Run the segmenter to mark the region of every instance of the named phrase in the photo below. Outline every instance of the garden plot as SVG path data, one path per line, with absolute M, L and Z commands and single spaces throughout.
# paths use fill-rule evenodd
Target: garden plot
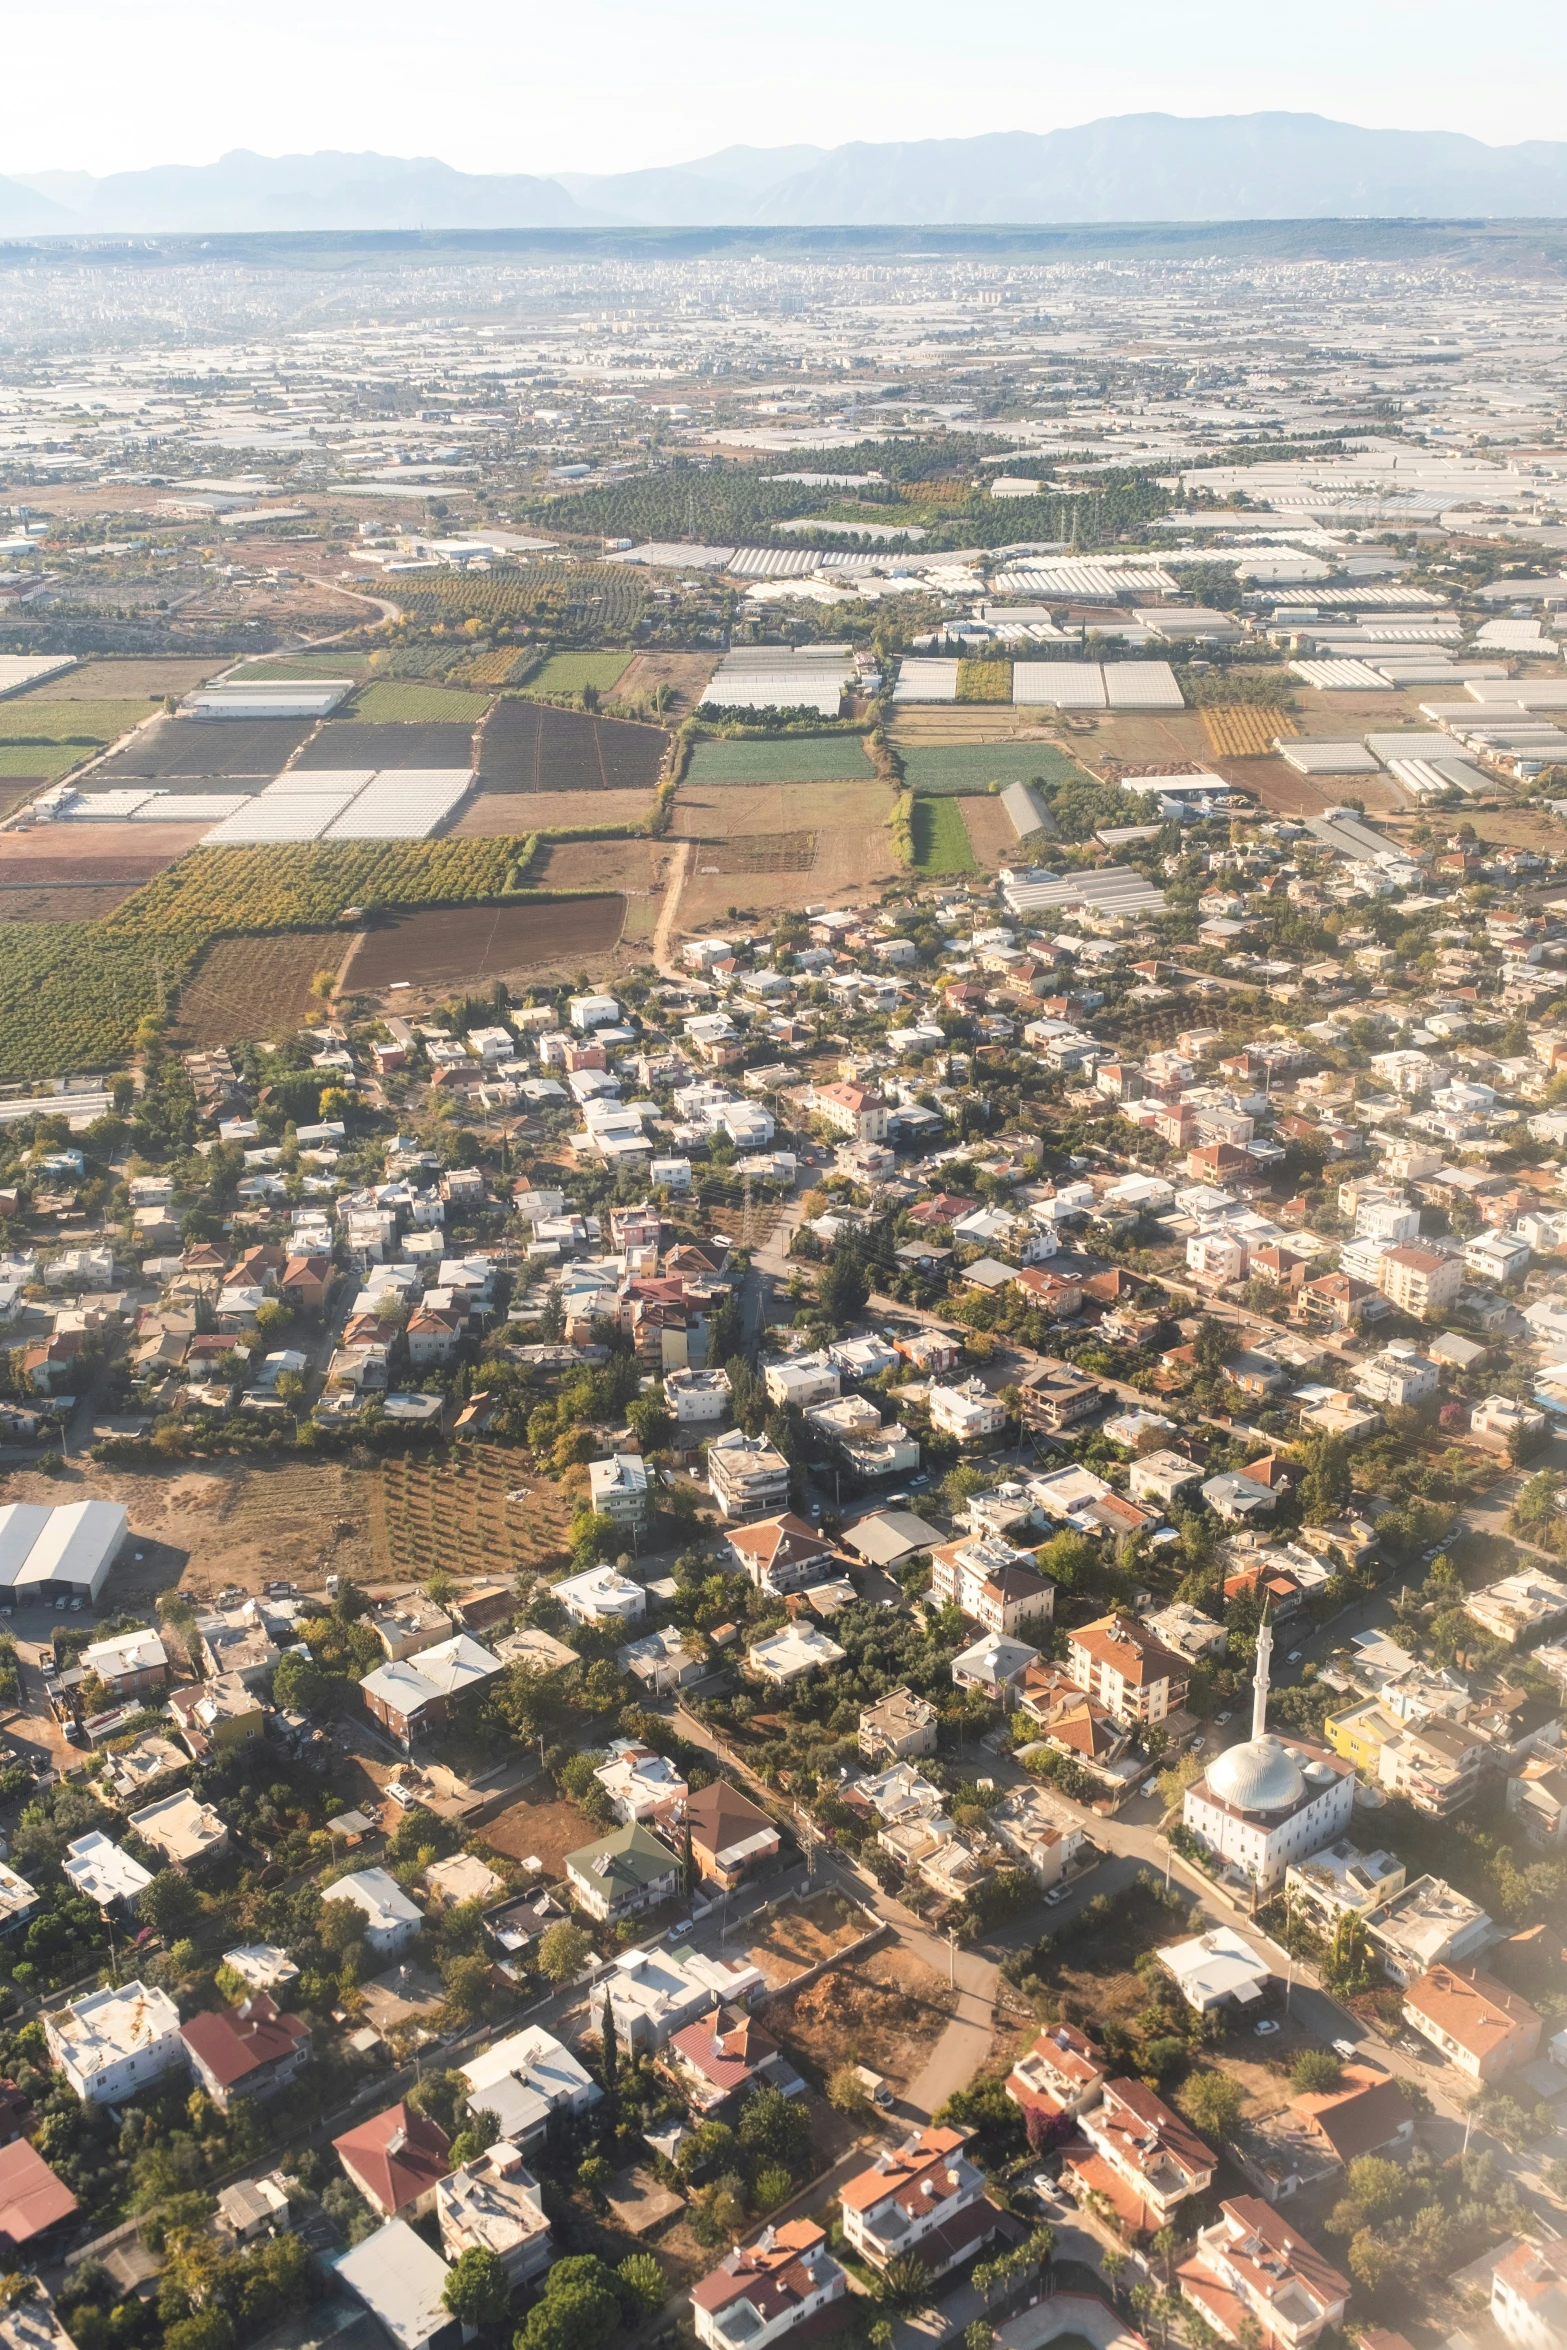
M 481 792 L 526 793 L 639 789 L 650 794 L 659 782 L 671 739 L 663 728 L 564 710 L 516 696 L 502 697 L 482 729 L 479 787 Z
M 391 679 L 376 679 L 359 691 L 353 703 L 353 718 L 360 723 L 478 723 L 489 708 L 492 696 L 485 692 Z
M 180 992 L 173 1036 L 179 1048 L 191 1050 L 274 1037 L 300 1027 L 312 1011 L 319 1013 L 320 1001 L 310 991 L 321 972 L 335 973 L 344 956 L 343 933 L 305 932 L 217 940 L 205 951 L 192 976 Z
M 538 673 L 526 681 L 523 692 L 537 695 L 581 694 L 587 687 L 604 694 L 615 693 L 634 658 L 628 652 L 558 652 L 549 658 Z

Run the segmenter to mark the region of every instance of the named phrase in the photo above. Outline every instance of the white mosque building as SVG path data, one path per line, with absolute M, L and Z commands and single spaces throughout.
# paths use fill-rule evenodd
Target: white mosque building
M 1355 1788 L 1355 1767 L 1328 1749 L 1303 1742 L 1285 1742 L 1266 1729 L 1273 1629 L 1264 1621 L 1258 1639 L 1251 1738 L 1225 1750 L 1184 1794 L 1183 1823 L 1215 1860 L 1266 1894 L 1282 1881 L 1287 1869 L 1340 1838 L 1350 1824 Z

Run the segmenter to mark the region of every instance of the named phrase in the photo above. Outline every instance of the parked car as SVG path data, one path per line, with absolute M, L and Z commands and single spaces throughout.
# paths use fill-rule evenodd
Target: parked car
M 1274 2019 L 1263 2019 L 1254 2026 L 1254 2034 L 1259 2037 L 1277 2034 L 1282 2026 Z

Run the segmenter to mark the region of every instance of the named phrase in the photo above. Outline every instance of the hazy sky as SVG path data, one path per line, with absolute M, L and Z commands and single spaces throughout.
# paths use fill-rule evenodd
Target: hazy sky
M 464 1 L 451 9 L 400 0 L 0 0 L 0 40 L 9 91 L 0 173 L 63 167 L 100 173 L 158 162 L 202 162 L 241 145 L 274 154 L 330 147 L 440 156 L 463 169 L 527 171 L 610 170 L 681 161 L 728 145 L 956 136 L 1002 129 L 1042 130 L 1133 110 L 1198 115 L 1286 107 L 1377 126 L 1460 129 L 1494 144 L 1565 135 L 1560 97 L 1567 77 L 1567 8 L 1552 0 L 1315 0 L 1309 8 L 1258 7 L 1255 0 L 1116 0 L 1097 8 L 1055 0 L 990 0 L 971 14 L 949 0 L 678 0 Z

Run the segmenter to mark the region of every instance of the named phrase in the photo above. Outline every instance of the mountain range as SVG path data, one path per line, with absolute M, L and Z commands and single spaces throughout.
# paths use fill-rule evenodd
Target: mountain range
M 1018 131 L 964 138 L 768 148 L 734 146 L 688 163 L 615 174 L 464 173 L 437 159 L 332 152 L 273 158 L 238 149 L 205 166 L 168 165 L 102 177 L 63 171 L 0 177 L 0 233 L 24 235 L 621 227 L 1008 224 L 1393 218 L 1547 218 L 1567 216 L 1567 142 L 1537 141 L 1496 148 L 1459 133 L 1368 129 L 1310 114 L 1278 112 L 1201 119 L 1139 113 L 1040 134 Z

